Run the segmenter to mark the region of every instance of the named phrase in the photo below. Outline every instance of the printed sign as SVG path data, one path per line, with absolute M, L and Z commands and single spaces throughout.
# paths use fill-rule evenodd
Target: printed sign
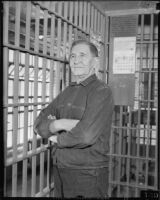
M 113 74 L 131 74 L 135 73 L 135 63 L 136 57 L 135 59 L 136 45 L 136 37 L 115 37 L 114 40 L 114 44 L 113 67 Z

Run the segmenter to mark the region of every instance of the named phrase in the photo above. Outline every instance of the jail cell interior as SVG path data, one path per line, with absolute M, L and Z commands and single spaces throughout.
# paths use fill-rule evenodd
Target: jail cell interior
M 43 140 L 40 136 L 33 134 L 33 122 L 38 115 L 41 109 L 48 105 L 56 95 L 68 85 L 71 79 L 68 63 L 68 57 L 71 44 L 76 38 L 85 38 L 91 41 L 97 46 L 101 60 L 101 64 L 102 68 L 99 69 L 99 77 L 105 79 L 104 66 L 105 59 L 104 54 L 105 44 L 104 46 L 105 26 L 105 16 L 89 2 L 55 2 L 3 2 L 4 8 L 4 45 L 3 43 L 4 51 L 4 125 L 5 129 L 4 133 L 5 159 L 5 181 L 4 186 L 5 196 L 49 196 L 54 194 L 54 184 L 51 178 L 50 145 L 49 141 Z
M 3 18 L 4 26 L 3 30 L 4 90 L 3 100 L 4 118 L 5 177 L 4 188 L 5 196 L 16 196 L 31 197 L 54 196 L 54 184 L 52 174 L 51 151 L 50 153 L 51 145 L 48 141 L 33 133 L 33 122 L 38 115 L 42 108 L 46 107 L 71 81 L 71 74 L 68 63 L 68 58 L 71 44 L 75 39 L 84 38 L 93 42 L 98 48 L 100 60 L 100 65 L 98 77 L 108 83 L 109 81 L 109 69 L 113 66 L 109 59 L 112 52 L 110 46 L 112 46 L 110 34 L 112 17 L 103 13 L 91 2 L 84 1 L 46 2 L 35 1 L 29 2 L 20 2 L 4 1 Z M 139 196 L 142 189 L 157 189 L 157 156 L 158 152 L 157 133 L 157 79 L 158 75 L 157 71 L 158 67 L 158 15 L 155 13 L 138 14 L 136 41 L 136 61 L 135 84 L 136 88 L 134 102 L 135 107 L 116 105 L 114 111 L 111 136 L 110 140 L 109 165 L 109 187 L 108 192 L 109 196 L 126 197 L 130 197 Z

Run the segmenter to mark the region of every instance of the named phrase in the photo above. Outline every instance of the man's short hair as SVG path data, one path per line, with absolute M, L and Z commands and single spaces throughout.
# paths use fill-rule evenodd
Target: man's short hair
M 71 48 L 72 51 L 73 47 L 79 44 L 84 44 L 88 45 L 90 50 L 93 55 L 93 56 L 98 57 L 98 52 L 97 48 L 93 43 L 88 41 L 84 39 L 78 39 L 80 40 L 76 40 L 72 43 Z

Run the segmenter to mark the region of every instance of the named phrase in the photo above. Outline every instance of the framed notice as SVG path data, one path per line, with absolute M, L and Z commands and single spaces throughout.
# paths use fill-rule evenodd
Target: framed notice
M 135 73 L 135 63 L 136 57 L 135 59 L 136 49 L 136 37 L 115 37 L 114 39 L 113 64 L 113 74 L 131 74 Z

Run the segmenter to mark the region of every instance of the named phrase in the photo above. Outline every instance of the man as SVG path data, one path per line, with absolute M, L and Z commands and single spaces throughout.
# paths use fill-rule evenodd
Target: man
M 109 142 L 113 108 L 113 100 L 111 91 L 108 85 L 97 79 L 95 72 L 95 66 L 97 62 L 98 52 L 96 47 L 91 43 L 85 40 L 80 40 L 73 42 L 69 62 L 74 82 L 71 82 L 69 86 L 54 99 L 46 108 L 42 110 L 35 122 L 34 127 L 35 132 L 36 132 L 44 138 L 48 138 L 55 144 L 56 148 L 53 157 L 53 161 L 54 169 L 53 167 L 54 182 L 55 186 L 54 191 L 55 197 L 107 197 L 108 183 L 108 167 L 109 159 L 107 154 L 109 153 Z

